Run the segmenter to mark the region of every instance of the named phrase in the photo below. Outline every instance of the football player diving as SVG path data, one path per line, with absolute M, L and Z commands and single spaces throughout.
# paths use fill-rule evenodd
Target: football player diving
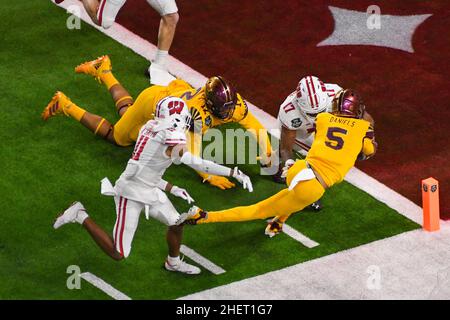
M 201 152 L 202 135 L 210 128 L 232 122 L 238 123 L 252 134 L 258 143 L 260 152 L 261 165 L 269 164 L 272 151 L 270 141 L 266 130 L 256 118 L 249 112 L 246 104 L 241 96 L 230 83 L 220 76 L 214 76 L 208 79 L 204 87 L 196 89 L 183 80 L 177 79 L 170 82 L 167 86 L 155 85 L 143 90 L 135 101 L 113 75 L 111 62 L 108 56 L 103 56 L 98 59 L 81 64 L 75 68 L 76 72 L 90 75 L 105 85 L 112 97 L 120 119 L 113 125 L 103 117 L 91 113 L 72 102 L 63 92 L 57 92 L 42 113 L 42 117 L 45 121 L 56 115 L 63 114 L 76 120 L 95 134 L 119 146 L 129 146 L 135 143 L 140 129 L 149 120 L 154 118 L 156 104 L 163 98 L 169 96 L 178 97 L 184 100 L 187 104 L 192 116 L 192 122 L 188 135 L 189 140 L 188 147 L 189 151 L 198 156 Z M 221 189 L 231 188 L 236 185 L 224 177 L 197 171 L 203 180 Z
M 283 168 L 282 176 L 286 178 L 287 188 L 268 198 L 253 205 L 237 207 L 221 211 L 207 212 L 199 209 L 196 215 L 185 221 L 190 224 L 198 224 L 218 222 L 246 221 L 251 220 L 273 218 L 266 228 L 265 233 L 271 237 L 279 233 L 282 229 L 283 223 L 288 219 L 290 215 L 303 209 L 307 206 L 321 198 L 326 189 L 342 181 L 347 173 L 354 165 L 357 159 L 362 160 L 368 159 L 375 154 L 377 147 L 371 122 L 364 119 L 365 109 L 361 96 L 352 89 L 346 89 L 338 92 L 332 101 L 331 111 L 318 114 L 315 120 L 315 138 L 305 160 L 296 160 L 288 159 Z
M 280 143 L 280 164 L 278 173 L 274 175 L 274 181 L 281 183 L 286 183 L 285 179 L 282 175 L 282 170 L 286 161 L 293 158 L 293 149 L 303 156 L 306 156 L 314 140 L 314 126 L 317 115 L 323 112 L 331 112 L 333 97 L 342 89 L 338 84 L 325 83 L 315 76 L 305 76 L 299 82 L 295 91 L 288 96 L 280 106 L 278 116 L 278 120 L 281 128 Z M 323 207 L 319 199 L 310 206 L 315 210 L 319 210 Z M 373 119 L 368 112 L 364 112 L 364 118 L 373 124 Z
M 200 269 L 183 261 L 180 257 L 180 248 L 182 237 L 182 222 L 191 215 L 196 214 L 198 208 L 194 206 L 187 212 L 180 215 L 170 201 L 165 192 L 168 192 L 189 202 L 194 202 L 186 190 L 173 185 L 163 179 L 164 172 L 173 162 L 185 164 L 197 170 L 208 173 L 232 177 L 241 183 L 244 188 L 252 192 L 252 185 L 250 179 L 237 168 L 231 169 L 193 155 L 186 150 L 186 130 L 189 126 L 191 117 L 185 102 L 178 98 L 169 96 L 159 101 L 156 106 L 155 120 L 150 120 L 141 127 L 133 153 L 125 169 L 113 187 L 107 178 L 102 179 L 102 194 L 114 197 L 116 208 L 116 222 L 113 230 L 112 237 L 100 227 L 89 216 L 85 208 L 81 202 L 75 202 L 56 219 L 54 226 L 55 230 L 68 223 L 79 223 L 85 228 L 93 239 L 104 252 L 115 260 L 121 260 L 128 257 L 141 212 L 145 210 L 146 218 L 150 216 L 168 226 L 166 241 L 170 250 L 164 265 L 167 270 L 191 274 L 200 274 Z

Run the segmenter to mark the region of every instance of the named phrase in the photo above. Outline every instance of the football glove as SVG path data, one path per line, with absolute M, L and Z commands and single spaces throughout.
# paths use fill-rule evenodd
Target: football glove
M 178 186 L 173 186 L 171 190 L 170 191 L 171 194 L 177 197 L 179 197 L 185 200 L 190 204 L 195 201 L 188 193 L 185 189 L 177 187 Z
M 239 171 L 238 167 L 235 167 L 232 175 L 238 182 L 242 184 L 243 188 L 248 190 L 249 192 L 253 192 L 253 187 L 250 178 L 246 175 L 240 170 Z
M 213 186 L 220 188 L 222 190 L 229 189 L 235 187 L 235 184 L 229 180 L 225 177 L 212 175 L 205 174 L 200 175 L 203 177 L 203 182 L 207 182 Z
M 289 169 L 294 165 L 295 161 L 291 159 L 288 159 L 285 163 L 284 167 L 282 169 L 281 177 L 285 179 L 286 179 L 287 175 Z

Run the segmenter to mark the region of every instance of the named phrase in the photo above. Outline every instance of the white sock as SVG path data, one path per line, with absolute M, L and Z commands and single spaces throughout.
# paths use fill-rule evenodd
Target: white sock
M 160 50 L 158 48 L 155 56 L 154 63 L 158 64 L 159 65 L 164 66 L 166 65 L 166 61 L 168 56 L 168 51 Z
M 179 256 L 175 257 L 170 257 L 172 256 L 168 255 L 167 260 L 170 266 L 171 265 L 176 265 L 180 263 L 180 258 Z
M 82 210 L 79 210 L 77 214 L 76 220 L 79 224 L 83 224 L 83 223 L 89 216 L 86 211 Z

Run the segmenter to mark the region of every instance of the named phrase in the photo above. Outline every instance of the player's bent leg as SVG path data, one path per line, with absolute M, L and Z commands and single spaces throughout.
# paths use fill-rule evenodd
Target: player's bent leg
M 121 146 L 127 146 L 133 144 L 136 140 L 142 126 L 149 120 L 153 118 L 155 102 L 157 99 L 165 94 L 166 88 L 159 86 L 152 86 L 141 92 L 134 103 L 130 106 L 126 108 L 126 113 L 124 110 L 118 122 L 114 126 L 114 138 L 117 144 Z
M 109 90 L 112 97 L 115 103 L 115 105 L 117 112 L 120 117 L 122 117 L 125 112 L 133 105 L 134 101 L 133 99 L 128 92 L 121 84 L 118 84 L 114 86 Z
M 290 191 L 291 199 L 287 199 L 292 203 L 283 203 L 287 198 L 282 200 L 280 203 L 284 208 L 283 213 L 273 218 L 268 224 L 265 230 L 265 234 L 271 237 L 281 232 L 283 225 L 290 216 L 292 214 L 301 210 L 315 202 L 322 197 L 325 191 L 323 187 L 317 179 L 313 179 L 311 180 L 303 181 L 299 182 L 294 189 Z
M 120 10 L 123 6 L 127 0 L 102 0 L 100 3 L 96 18 L 97 18 L 98 23 L 96 23 L 106 29 L 111 27 L 115 21 L 117 15 Z
M 131 246 L 139 221 L 139 217 L 141 212 L 144 207 L 142 203 L 135 201 L 122 197 L 115 197 L 117 218 L 113 231 L 113 236 L 115 249 L 119 254 L 125 258 L 127 258 L 131 250 Z
M 54 224 L 54 228 L 57 229 L 63 225 L 69 223 L 78 223 L 82 225 L 89 233 L 94 240 L 103 251 L 111 257 L 116 260 L 121 260 L 123 257 L 115 250 L 114 245 L 113 239 L 90 218 L 87 213 L 83 205 L 79 202 L 75 202 L 70 206 L 60 215 L 59 215 Z
M 99 9 L 100 1 L 98 0 L 81 0 L 86 11 L 90 17 L 93 22 L 98 25 L 100 25 L 97 17 L 97 13 Z
M 119 261 L 123 259 L 124 255 L 117 251 L 113 238 L 99 226 L 97 225 L 93 219 L 88 218 L 84 221 L 83 226 L 88 232 L 92 238 L 103 251 L 114 260 Z
M 110 142 L 114 144 L 118 144 L 117 143 L 114 138 L 114 127 L 104 118 L 100 116 L 86 112 L 83 116 L 80 121 L 81 124 L 87 128 L 96 135 L 101 137 Z
M 264 200 L 249 206 L 242 206 L 220 211 L 208 211 L 207 218 L 198 220 L 197 224 L 221 222 L 234 222 L 265 219 L 284 213 L 292 203 L 293 192 L 288 191 L 288 189 L 284 189 L 276 194 Z
M 94 60 L 83 63 L 79 65 L 75 68 L 75 73 L 82 73 L 87 74 L 92 76 L 100 82 L 104 84 L 110 93 L 114 101 L 119 116 L 122 116 L 128 108 L 132 105 L 134 101 L 130 94 L 123 86 L 115 77 L 112 72 L 112 66 L 110 58 L 106 55 L 98 58 Z
M 178 9 L 175 0 L 146 0 L 154 10 L 158 12 L 161 17 L 158 36 L 158 49 L 164 51 L 169 51 L 173 40 L 176 28 L 179 18 Z
M 179 272 L 192 275 L 201 273 L 200 268 L 190 264 L 186 263 L 180 256 L 180 250 L 181 242 L 182 238 L 183 226 L 173 225 L 175 226 L 169 226 L 167 231 L 167 235 L 166 237 L 169 249 L 169 253 L 164 264 L 165 269 L 169 271 Z
M 169 14 L 163 15 L 162 14 L 159 28 L 158 39 L 158 49 L 162 51 L 169 51 L 170 48 L 173 41 L 177 25 L 179 21 L 179 16 L 178 12 Z M 157 56 L 155 62 L 159 63 Z

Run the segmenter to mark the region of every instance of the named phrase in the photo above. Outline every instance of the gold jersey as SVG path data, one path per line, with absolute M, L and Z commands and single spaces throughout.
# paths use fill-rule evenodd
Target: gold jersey
M 178 79 L 171 82 L 167 88 L 169 95 L 181 98 L 186 102 L 196 125 L 195 131 L 203 134 L 210 128 L 223 124 L 233 122 L 239 122 L 243 120 L 249 112 L 246 104 L 240 95 L 241 94 L 237 94 L 237 103 L 232 118 L 226 120 L 222 120 L 212 115 L 207 108 L 205 98 L 204 87 L 196 89 L 192 88 L 188 83 L 180 79 Z
M 241 95 L 237 92 L 237 101 L 235 109 L 231 118 L 226 120 L 222 120 L 216 117 L 207 109 L 205 100 L 204 87 L 196 89 L 183 80 L 178 79 L 171 82 L 167 87 L 168 95 L 178 97 L 184 100 L 187 104 L 194 121 L 194 128 L 192 128 L 195 133 L 201 133 L 202 135 L 209 129 L 227 123 L 238 123 L 251 132 L 254 136 L 260 146 L 260 150 L 266 150 L 266 154 L 270 157 L 271 151 L 271 145 L 266 130 L 258 120 L 249 112 L 248 107 Z
M 315 138 L 306 158 L 306 160 L 322 178 L 328 187 L 343 180 L 348 171 L 353 167 L 358 156 L 362 152 L 371 152 L 366 150 L 374 150 L 372 136 L 369 129 L 370 123 L 366 120 L 335 116 L 329 113 L 320 113 L 316 119 L 316 129 Z

